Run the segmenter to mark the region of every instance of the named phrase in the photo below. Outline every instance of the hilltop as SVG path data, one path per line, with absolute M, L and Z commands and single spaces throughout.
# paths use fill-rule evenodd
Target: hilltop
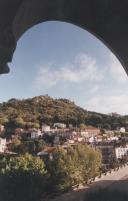
M 86 124 L 87 125 L 92 125 L 98 127 L 112 129 L 118 126 L 120 127 L 123 126 L 127 127 L 128 118 L 127 116 L 123 116 L 115 117 L 108 115 L 88 111 L 78 106 L 73 102 L 67 99 L 55 99 L 47 95 L 43 96 L 38 96 L 31 98 L 19 100 L 20 99 L 14 99 L 14 98 L 0 104 L 0 124 L 4 124 L 6 128 L 10 128 L 12 129 L 18 127 L 23 127 L 21 128 L 28 127 L 40 127 L 43 123 L 51 125 L 56 122 L 62 122 L 66 124 L 68 126 L 70 123 L 74 126 L 78 126 L 82 123 Z

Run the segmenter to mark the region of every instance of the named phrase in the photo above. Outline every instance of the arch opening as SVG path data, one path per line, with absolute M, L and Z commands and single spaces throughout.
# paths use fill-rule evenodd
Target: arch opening
M 99 3 L 98 5 L 94 3 L 94 5 L 91 3 L 87 2 L 81 6 L 77 1 L 72 3 L 72 1 L 68 2 L 68 6 L 65 1 L 55 1 L 51 4 L 52 3 L 48 1 L 43 3 L 39 0 L 36 2 L 33 0 L 30 5 L 29 0 L 27 4 L 24 2 L 21 6 L 13 22 L 13 30 L 16 40 L 17 40 L 21 37 L 23 33 L 33 26 L 37 24 L 43 23 L 43 22 L 55 20 L 70 23 L 82 28 L 86 30 L 92 34 L 104 43 L 115 55 L 121 63 L 123 66 L 126 72 L 127 72 L 127 68 L 125 63 L 126 55 L 123 49 L 125 49 L 124 47 L 124 43 L 122 40 L 122 44 L 123 45 L 117 43 L 119 43 L 118 39 L 119 38 L 114 36 L 116 30 L 116 36 L 117 34 L 120 36 L 123 34 L 119 33 L 121 30 L 126 32 L 124 25 L 123 23 L 121 27 L 117 27 L 117 24 L 119 24 L 118 19 L 114 19 L 112 13 L 113 12 L 108 10 L 111 8 L 111 3 L 110 5 L 104 4 L 106 5 L 100 5 L 104 6 L 101 11 L 99 8 Z M 109 16 L 105 16 L 107 15 L 106 11 L 109 11 Z M 115 28 L 113 27 L 113 23 L 115 23 Z M 111 32 L 108 30 L 111 29 Z M 118 46 L 120 45 L 120 49 Z M 114 40 L 116 39 L 117 41 Z

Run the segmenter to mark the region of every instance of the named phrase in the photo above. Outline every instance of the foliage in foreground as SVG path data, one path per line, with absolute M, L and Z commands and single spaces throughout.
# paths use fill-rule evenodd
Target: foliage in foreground
M 1 161 L 2 168 L 1 166 L 0 175 L 0 201 L 37 201 L 41 199 L 44 192 L 45 185 L 46 175 L 45 165 L 44 165 L 43 161 L 36 157 L 32 157 L 34 156 L 27 154 L 24 156 L 15 157 L 8 159 L 4 159 L 3 164 Z
M 91 178 L 97 175 L 99 171 L 101 164 L 101 156 L 99 152 L 94 150 L 86 145 L 79 145 L 75 148 L 69 147 L 65 150 L 61 147 L 57 148 L 53 155 L 52 160 L 45 160 L 45 162 L 39 158 L 33 156 L 29 154 L 22 155 L 9 158 L 4 158 L 0 163 L 0 185 L 1 201 L 41 201 L 46 195 L 56 193 L 61 193 L 68 190 L 72 189 L 73 186 L 80 183 L 85 183 Z
M 83 145 L 79 145 L 74 149 L 69 146 L 66 151 L 62 148 L 57 148 L 53 155 L 53 160 L 51 160 L 46 164 L 49 175 L 50 180 L 48 184 L 52 186 L 51 190 L 59 192 L 62 191 L 62 192 L 66 190 L 72 189 L 73 186 L 82 183 L 87 183 L 88 179 L 89 179 L 98 175 L 100 166 L 101 166 L 101 155 L 98 151 L 94 150 L 88 146 Z

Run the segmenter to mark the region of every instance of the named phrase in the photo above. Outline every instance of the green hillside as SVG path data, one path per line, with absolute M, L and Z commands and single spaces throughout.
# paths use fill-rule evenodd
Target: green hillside
M 109 115 L 101 114 L 93 112 L 90 112 L 78 106 L 73 102 L 69 100 L 65 99 L 56 99 L 52 98 L 47 95 L 45 96 L 40 96 L 32 98 L 20 100 L 15 99 L 11 99 L 7 102 L 4 102 L 0 104 L 0 124 L 4 124 L 6 128 L 11 129 L 19 127 L 24 128 L 34 127 L 38 128 L 39 127 L 44 123 L 51 125 L 56 122 L 62 122 L 66 124 L 68 127 L 70 123 L 74 126 L 78 126 L 82 123 L 85 123 L 87 125 L 92 125 L 97 127 L 106 128 L 112 129 L 119 126 L 127 126 L 128 118 L 127 116 L 113 117 Z

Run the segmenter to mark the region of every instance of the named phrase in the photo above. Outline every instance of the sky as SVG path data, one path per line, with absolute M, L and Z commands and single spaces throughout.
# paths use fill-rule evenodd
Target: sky
M 20 39 L 17 45 L 17 49 L 14 55 L 12 63 L 10 65 L 11 71 L 9 74 L 0 76 L 0 102 L 6 101 L 12 98 L 16 98 L 21 99 L 26 98 L 30 98 L 35 96 L 48 94 L 54 98 L 67 98 L 89 111 L 94 111 L 107 114 L 112 112 L 116 112 L 120 114 L 128 114 L 128 81 L 127 76 L 123 68 L 119 62 L 109 49 L 98 39 L 88 32 L 83 29 L 71 24 L 62 22 L 51 21 L 49 22 L 45 22 L 35 26 L 27 31 Z

